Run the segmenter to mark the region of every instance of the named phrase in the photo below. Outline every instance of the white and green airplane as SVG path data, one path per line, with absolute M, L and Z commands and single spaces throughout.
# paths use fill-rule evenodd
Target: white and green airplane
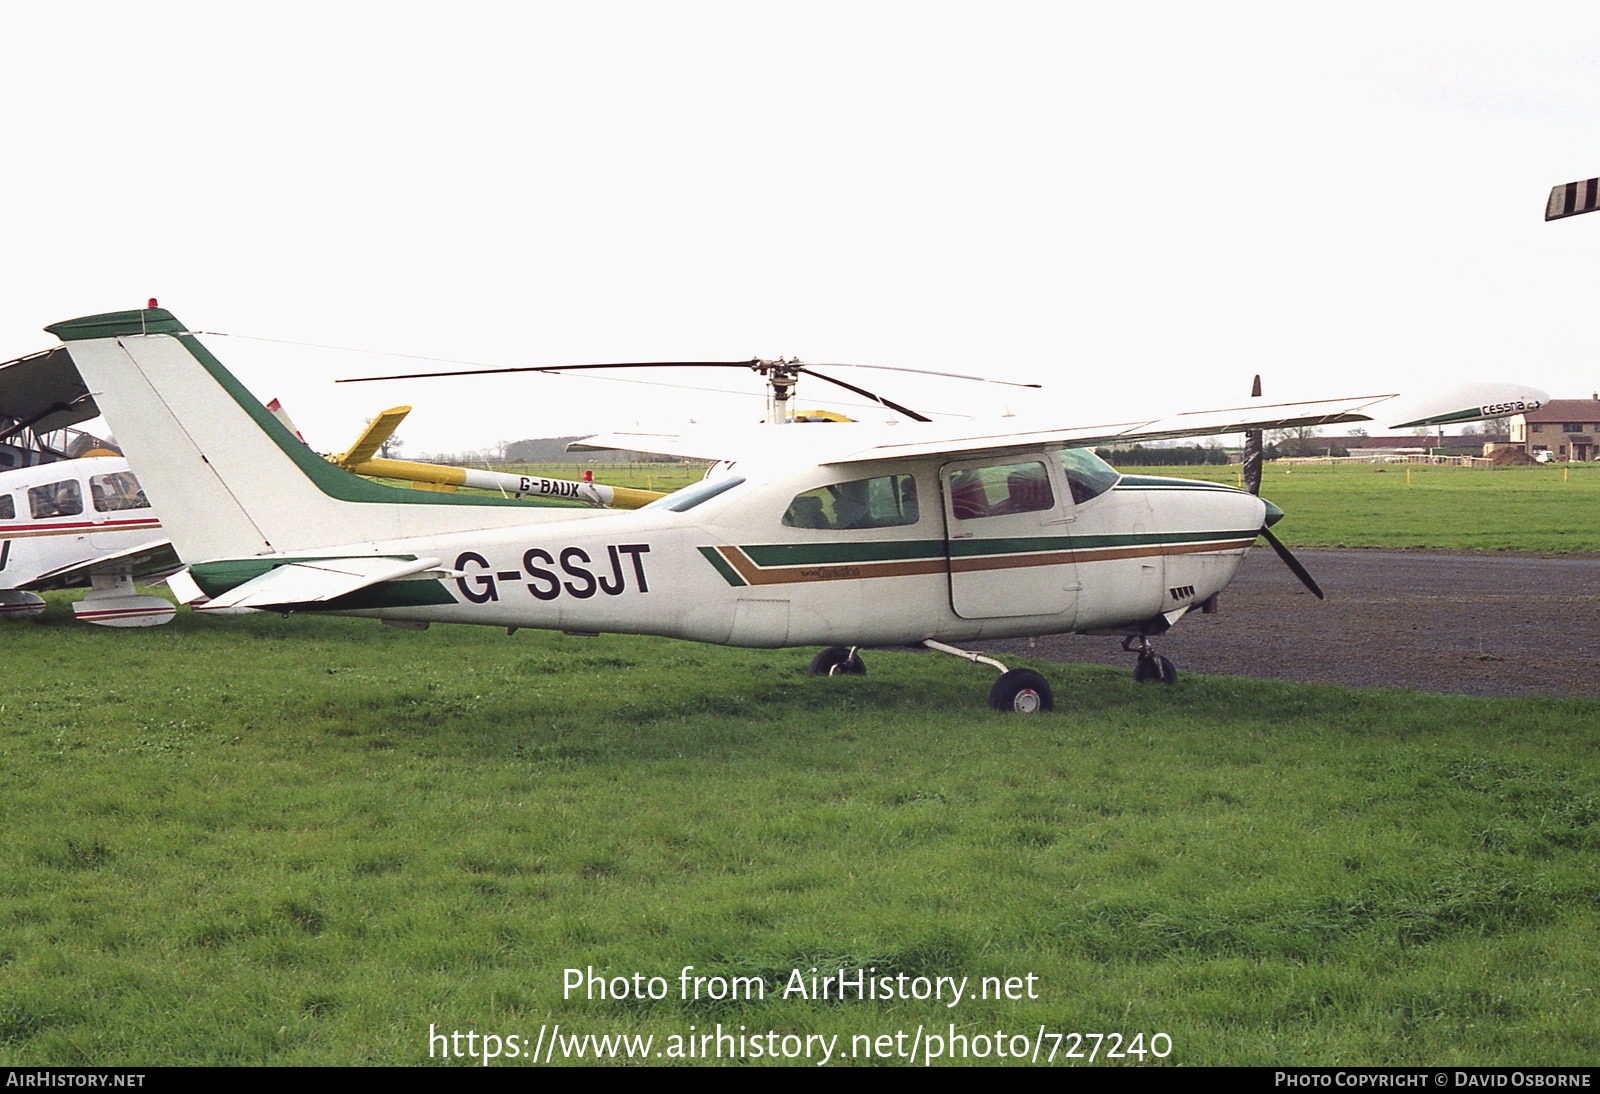
M 451 623 L 653 635 L 758 649 L 821 645 L 812 673 L 860 673 L 859 648 L 921 645 L 991 665 L 1002 672 L 988 699 L 1000 711 L 1050 710 L 1051 689 L 1041 676 L 950 645 L 974 640 L 1071 632 L 1123 636 L 1140 680 L 1170 682 L 1176 673 L 1149 643 L 1193 609 L 1213 605 L 1257 537 L 1267 538 L 1314 593 L 1321 592 L 1268 531 L 1282 511 L 1246 491 L 1204 482 L 1120 474 L 1086 449 L 1096 445 L 1331 423 L 1378 421 L 1392 428 L 1492 418 L 1539 407 L 1545 394 L 1513 385 L 1467 385 L 1421 401 L 1384 394 L 1070 426 L 1059 423 L 847 423 L 593 437 L 585 445 L 719 460 L 704 480 L 634 511 L 581 508 L 390 488 L 350 474 L 306 450 L 169 311 L 154 307 L 71 319 L 46 328 L 63 340 L 161 517 L 198 595 L 213 606 L 364 616 L 404 626 Z

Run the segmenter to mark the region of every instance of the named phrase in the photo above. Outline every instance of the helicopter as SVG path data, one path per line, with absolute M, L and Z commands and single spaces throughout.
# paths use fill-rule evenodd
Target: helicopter
M 1088 449 L 1095 445 L 1360 421 L 1400 428 L 1501 416 L 1542 406 L 1545 393 L 1509 384 L 1462 385 L 1421 400 L 1383 393 L 1319 401 L 1246 406 L 1085 424 L 921 421 L 615 433 L 585 439 L 582 448 L 639 450 L 716 461 L 704 479 L 635 510 L 531 506 L 508 498 L 400 490 L 351 475 L 308 451 L 170 311 L 154 306 L 63 321 L 45 329 L 62 339 L 158 507 L 194 590 L 215 605 L 372 617 L 407 628 L 454 622 L 566 632 L 653 635 L 748 648 L 822 647 L 808 667 L 817 676 L 862 673 L 861 649 L 911 646 L 952 654 L 1000 671 L 987 699 L 995 710 L 1028 714 L 1052 709 L 1052 691 L 1042 675 L 961 647 L 975 640 L 1059 633 L 1121 636 L 1141 682 L 1172 683 L 1177 669 L 1151 643 L 1191 611 L 1212 609 L 1256 538 L 1265 539 L 1313 594 L 1317 584 L 1270 530 L 1283 511 L 1247 491 L 1209 482 L 1120 474 Z

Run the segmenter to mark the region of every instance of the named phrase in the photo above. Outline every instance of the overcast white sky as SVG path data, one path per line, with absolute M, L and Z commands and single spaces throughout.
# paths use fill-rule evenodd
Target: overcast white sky
M 1422 388 L 1456 377 L 1515 379 L 1572 398 L 1600 389 L 1600 215 L 1543 223 L 1550 186 L 1600 174 L 1600 10 L 1594 4 L 941 2 L 633 2 L 188 4 L 153 2 L 6 5 L 0 17 L 0 88 L 9 158 L 0 231 L 0 359 L 50 346 L 45 323 L 159 299 L 191 328 L 504 365 L 791 355 L 1045 381 L 1047 397 L 861 372 L 847 377 L 920 409 L 975 413 L 1052 406 L 1066 423 L 1095 419 L 1107 399 L 1170 410 L 1229 402 L 1261 371 L 1271 396 Z M 410 454 L 623 426 L 756 418 L 759 399 L 673 396 L 667 388 L 555 378 L 332 387 L 332 377 L 414 370 L 420 363 L 219 338 L 209 344 L 262 398 L 281 397 L 317 448 L 340 449 L 377 408 L 410 401 L 419 408 L 403 431 Z

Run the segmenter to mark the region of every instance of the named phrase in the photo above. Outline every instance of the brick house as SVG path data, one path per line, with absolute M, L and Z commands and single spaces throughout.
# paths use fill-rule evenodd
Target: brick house
M 1563 399 L 1551 400 L 1538 410 L 1511 418 L 1511 443 L 1523 448 L 1531 457 L 1545 450 L 1558 461 L 1592 461 L 1600 457 L 1600 395 L 1589 399 Z

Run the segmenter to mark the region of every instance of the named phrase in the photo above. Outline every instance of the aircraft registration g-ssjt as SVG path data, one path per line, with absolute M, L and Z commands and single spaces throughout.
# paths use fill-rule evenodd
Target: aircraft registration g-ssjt
M 168 311 L 153 307 L 69 320 L 46 328 L 62 339 L 137 472 L 196 588 L 212 605 L 373 617 L 408 626 L 447 622 L 665 636 L 741 647 L 825 646 L 811 664 L 813 673 L 861 672 L 858 648 L 920 645 L 991 664 L 1003 672 L 989 696 L 994 708 L 1022 713 L 1051 708 L 1050 689 L 1042 677 L 946 644 L 971 640 L 1070 632 L 1123 635 L 1140 679 L 1169 682 L 1176 673 L 1148 642 L 1225 588 L 1257 536 L 1267 538 L 1314 592 L 1315 586 L 1267 529 L 1283 513 L 1247 491 L 1203 482 L 1120 474 L 1086 449 L 1092 445 L 1377 419 L 1394 428 L 1503 416 L 1542 405 L 1544 393 L 1507 385 L 1470 385 L 1421 402 L 1391 394 L 1230 409 L 1073 427 L 927 423 L 762 427 L 666 435 L 610 434 L 584 444 L 721 461 L 698 483 L 631 512 L 550 506 L 530 510 L 526 501 L 393 489 L 346 473 L 307 450 Z

